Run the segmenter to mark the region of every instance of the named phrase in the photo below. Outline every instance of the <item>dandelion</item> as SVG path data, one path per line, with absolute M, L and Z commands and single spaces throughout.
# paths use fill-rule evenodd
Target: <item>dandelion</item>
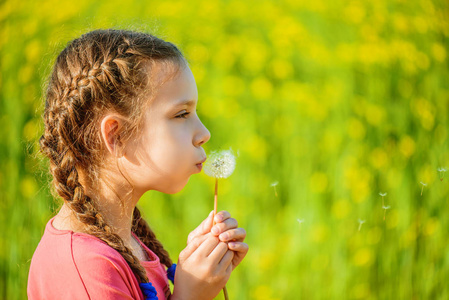
M 218 187 L 218 178 L 227 178 L 232 174 L 235 169 L 236 162 L 235 157 L 231 149 L 229 150 L 225 150 L 218 152 L 215 151 L 210 154 L 208 159 L 205 163 L 204 168 L 205 173 L 209 176 L 215 178 L 215 183 L 214 206 L 214 217 L 217 213 L 217 209 Z M 225 285 L 223 289 L 225 299 L 227 300 L 229 299 L 226 287 Z M 215 221 L 213 221 L 213 225 L 215 225 Z
M 235 157 L 231 149 L 229 150 L 225 150 L 218 152 L 214 151 L 209 155 L 209 159 L 205 162 L 204 169 L 205 173 L 209 176 L 215 178 L 215 185 L 214 208 L 214 216 L 217 212 L 217 202 L 218 180 L 220 178 L 226 178 L 230 176 L 233 172 L 235 168 L 236 162 Z
M 209 176 L 217 179 L 220 178 L 226 178 L 230 176 L 233 172 L 235 168 L 236 162 L 235 157 L 231 149 L 229 150 L 225 150 L 218 152 L 213 152 L 209 155 L 209 159 L 205 162 L 204 169 L 205 173 Z
M 360 231 L 362 226 L 366 221 L 364 220 L 358 219 L 359 227 L 358 226 L 358 231 Z
M 444 175 L 447 170 L 448 169 L 444 168 L 441 167 L 437 169 L 438 171 L 439 173 L 440 171 L 440 181 L 443 181 Z
M 420 182 L 421 186 L 422 185 L 421 195 L 422 197 L 424 187 L 427 186 L 427 183 Z
M 276 187 L 279 183 L 280 182 L 276 181 L 272 183 L 271 186 L 272 187 L 274 188 L 275 196 L 277 197 L 278 196 L 277 192 Z
M 386 211 L 391 208 L 390 206 L 384 206 L 383 204 L 382 208 L 385 210 L 384 213 L 384 220 L 385 222 L 386 215 Z
M 384 197 L 388 194 L 386 193 L 379 193 L 379 194 L 382 198 L 382 204 L 384 207 Z

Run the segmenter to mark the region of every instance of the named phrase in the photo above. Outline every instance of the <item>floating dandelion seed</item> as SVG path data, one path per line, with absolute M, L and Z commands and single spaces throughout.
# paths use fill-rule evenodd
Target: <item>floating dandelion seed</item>
M 301 229 L 303 222 L 304 224 L 304 219 L 298 218 L 297 221 L 299 224 L 299 229 Z
M 382 206 L 384 206 L 384 197 L 388 194 L 386 193 L 379 193 L 379 194 L 382 198 Z
M 280 182 L 276 181 L 272 183 L 271 186 L 274 187 L 275 196 L 277 197 L 278 196 L 277 192 L 276 187 L 279 183 Z
M 424 187 L 427 186 L 427 183 L 420 182 L 421 186 L 422 185 L 421 195 L 422 197 Z
M 386 215 L 386 211 L 391 208 L 390 206 L 384 206 L 383 204 L 382 208 L 385 210 L 384 213 L 384 220 L 385 222 Z
M 364 220 L 358 219 L 359 227 L 358 226 L 358 231 L 360 231 L 362 226 L 366 221 Z
M 236 162 L 235 157 L 231 149 L 229 150 L 225 150 L 218 152 L 215 151 L 211 153 L 205 163 L 204 168 L 205 173 L 209 176 L 215 178 L 215 183 L 214 206 L 214 218 L 217 213 L 218 184 L 218 178 L 227 178 L 232 174 L 235 169 Z M 226 286 L 224 286 L 223 290 L 225 299 L 227 300 L 229 299 Z M 213 221 L 213 225 L 215 225 L 215 221 Z
M 440 171 L 440 181 L 444 181 L 443 180 L 445 173 L 447 170 L 446 168 L 441 168 L 441 167 L 437 169 L 438 171 L 439 173 Z

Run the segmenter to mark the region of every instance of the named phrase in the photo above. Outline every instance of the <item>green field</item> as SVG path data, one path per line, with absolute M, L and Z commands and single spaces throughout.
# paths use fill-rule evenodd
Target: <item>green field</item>
M 24 1 L 0 0 L 0 299 L 25 299 L 30 260 L 49 218 L 54 214 L 61 202 L 51 195 L 47 162 L 38 152 L 38 140 L 42 132 L 43 92 L 53 61 L 68 41 L 90 30 L 100 28 L 123 28 L 149 32 L 178 45 L 187 58 L 197 81 L 199 93 L 198 114 L 211 133 L 211 139 L 205 146 L 206 152 L 230 148 L 239 153 L 235 174 L 219 182 L 219 210 L 228 210 L 247 231 L 248 255 L 234 272 L 227 285 L 231 300 L 244 299 L 449 299 L 449 205 L 449 173 L 437 169 L 449 167 L 449 4 L 446 0 L 388 1 L 326 1 L 322 0 L 222 1 Z M 187 236 L 213 209 L 213 180 L 202 173 L 192 177 L 184 190 L 177 195 L 166 195 L 153 191 L 146 193 L 139 203 L 144 215 L 175 261 L 185 245 Z

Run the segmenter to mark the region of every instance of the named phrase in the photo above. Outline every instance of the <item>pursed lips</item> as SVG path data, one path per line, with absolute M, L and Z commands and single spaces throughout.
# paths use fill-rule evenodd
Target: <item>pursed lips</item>
M 204 158 L 201 162 L 196 164 L 196 165 L 201 172 L 202 169 L 202 164 L 205 162 L 207 158 Z

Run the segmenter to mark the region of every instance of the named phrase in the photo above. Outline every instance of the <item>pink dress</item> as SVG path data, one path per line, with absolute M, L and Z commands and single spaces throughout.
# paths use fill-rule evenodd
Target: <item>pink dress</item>
M 53 217 L 47 224 L 42 238 L 32 258 L 28 280 L 27 294 L 30 300 L 37 299 L 144 299 L 139 283 L 125 259 L 115 250 L 99 239 L 93 236 L 68 230 L 58 230 L 52 226 Z M 156 288 L 158 300 L 167 299 L 171 294 L 165 267 L 161 264 L 158 257 L 134 235 L 146 251 L 151 261 L 145 261 L 141 262 L 151 283 Z

